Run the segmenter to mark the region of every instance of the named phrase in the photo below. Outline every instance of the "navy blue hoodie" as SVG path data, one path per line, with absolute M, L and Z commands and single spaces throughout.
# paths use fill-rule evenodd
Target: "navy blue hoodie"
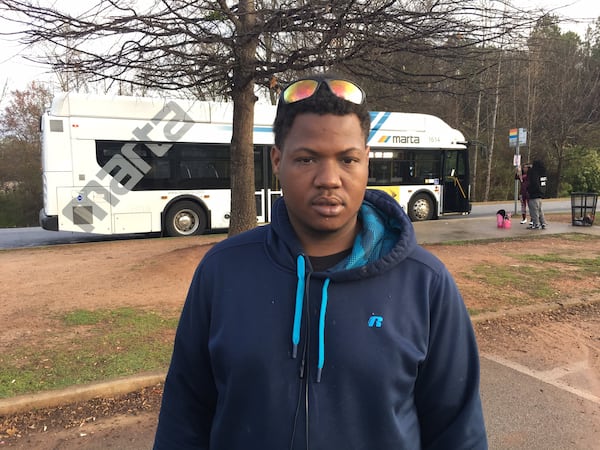
M 348 258 L 326 272 L 313 272 L 288 219 L 284 200 L 276 201 L 272 223 L 228 239 L 214 246 L 204 257 L 194 276 L 178 327 L 171 365 L 167 375 L 154 449 L 270 450 L 305 449 L 317 450 L 452 449 L 487 449 L 487 444 L 479 392 L 479 359 L 472 326 L 462 299 L 450 274 L 437 258 L 417 245 L 412 225 L 396 201 L 383 192 L 367 190 L 360 216 L 363 230 Z

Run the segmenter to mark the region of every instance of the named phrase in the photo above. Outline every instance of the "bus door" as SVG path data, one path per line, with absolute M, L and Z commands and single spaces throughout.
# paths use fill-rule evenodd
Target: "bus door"
M 441 213 L 458 212 L 470 212 L 469 191 L 469 177 L 468 152 L 465 150 L 446 150 L 444 154 L 443 175 L 444 173 L 443 190 L 443 200 Z
M 277 178 L 273 173 L 270 158 L 270 146 L 255 146 L 254 153 L 255 175 L 256 191 L 255 191 L 257 215 L 257 219 L 258 223 L 266 223 L 271 221 L 272 213 L 272 206 L 276 199 L 282 196 L 282 192 Z

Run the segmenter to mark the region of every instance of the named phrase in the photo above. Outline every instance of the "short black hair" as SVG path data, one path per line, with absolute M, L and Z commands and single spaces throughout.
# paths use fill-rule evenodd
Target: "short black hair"
M 330 114 L 341 116 L 352 114 L 356 114 L 359 119 L 361 128 L 366 142 L 368 138 L 371 124 L 370 115 L 366 100 L 359 105 L 343 99 L 332 93 L 326 83 L 321 83 L 316 93 L 307 99 L 289 104 L 285 103 L 280 97 L 277 108 L 276 118 L 273 125 L 273 129 L 275 145 L 281 149 L 297 115 L 306 113 L 310 113 L 322 115 Z M 318 75 L 305 78 L 321 81 L 328 79 L 337 79 L 341 78 L 333 75 Z

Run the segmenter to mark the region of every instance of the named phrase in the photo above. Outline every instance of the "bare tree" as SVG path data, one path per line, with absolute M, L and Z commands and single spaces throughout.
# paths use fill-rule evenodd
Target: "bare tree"
M 289 79 L 298 74 L 330 68 L 373 82 L 368 87 L 370 98 L 376 103 L 397 96 L 400 89 L 410 86 L 417 91 L 425 86 L 429 89 L 448 80 L 468 79 L 472 74 L 456 70 L 456 66 L 449 63 L 476 57 L 477 49 L 485 42 L 494 42 L 504 35 L 517 35 L 531 23 L 531 15 L 514 9 L 508 1 L 499 1 L 497 9 L 480 6 L 478 0 L 409 0 L 402 2 L 390 0 L 351 0 L 317 1 L 241 0 L 235 4 L 225 1 L 157 0 L 149 4 L 128 0 L 99 0 L 86 10 L 76 14 L 25 0 L 0 0 L 0 7 L 5 17 L 23 24 L 26 30 L 22 39 L 25 44 L 51 43 L 58 49 L 49 62 L 54 69 L 64 73 L 76 73 L 90 81 L 106 79 L 151 89 L 188 92 L 199 98 L 233 99 L 234 121 L 232 141 L 232 202 L 230 235 L 255 226 L 255 216 L 252 134 L 253 106 L 258 92 L 273 94 Z M 402 58 L 405 64 L 389 64 Z
M 543 160 L 554 168 L 553 172 L 552 195 L 557 194 L 564 167 L 572 151 L 579 144 L 586 141 L 585 136 L 596 125 L 600 110 L 598 102 L 600 95 L 600 74 L 598 70 L 598 61 L 594 60 L 590 51 L 574 33 L 560 33 L 555 16 L 539 22 L 529 41 L 530 53 L 536 61 L 537 68 L 533 82 L 544 108 L 539 108 L 532 125 L 537 129 L 538 138 L 531 156 Z
M 41 115 L 50 104 L 51 100 L 51 91 L 45 86 L 37 82 L 33 81 L 23 90 L 16 89 L 10 93 L 9 102 L 0 115 L 0 136 L 11 139 L 28 143 L 39 155 L 40 127 L 39 123 Z
M 41 83 L 31 82 L 25 89 L 12 91 L 7 97 L 7 104 L 0 113 L 0 187 L 4 192 L 2 197 L 3 205 L 2 215 L 6 216 L 2 222 L 6 226 L 31 226 L 37 223 L 38 215 L 42 201 L 42 183 L 41 174 L 39 121 L 42 113 L 51 101 L 51 91 Z

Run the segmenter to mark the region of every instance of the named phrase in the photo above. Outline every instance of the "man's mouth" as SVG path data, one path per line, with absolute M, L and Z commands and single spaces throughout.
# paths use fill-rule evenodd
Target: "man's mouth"
M 334 216 L 340 213 L 344 206 L 343 202 L 339 199 L 335 198 L 330 198 L 322 197 L 318 198 L 312 202 L 312 206 L 320 215 L 327 216 Z

